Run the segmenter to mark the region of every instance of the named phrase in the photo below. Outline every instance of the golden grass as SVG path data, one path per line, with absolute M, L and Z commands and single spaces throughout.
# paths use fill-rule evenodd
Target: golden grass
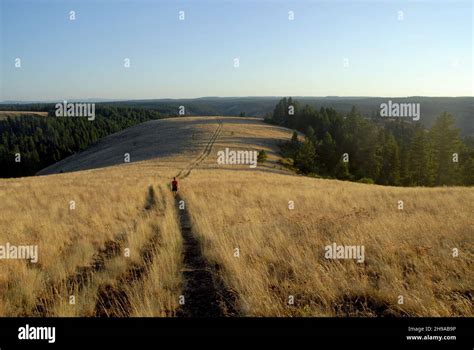
M 10 117 L 12 118 L 20 116 L 41 116 L 46 117 L 48 116 L 48 112 L 28 111 L 0 111 L 0 120 Z
M 97 297 L 97 290 L 101 285 L 116 283 L 130 265 L 141 261 L 140 251 L 153 234 L 160 234 L 159 244 L 156 248 L 152 271 L 139 283 L 148 286 L 146 298 L 151 298 L 158 293 L 161 297 L 150 303 L 150 309 L 146 310 L 139 300 L 132 300 L 134 309 L 156 315 L 163 315 L 174 311 L 179 293 L 181 280 L 179 272 L 180 256 L 180 237 L 176 222 L 172 196 L 164 187 L 171 174 L 161 178 L 150 172 L 142 172 L 136 167 L 121 167 L 41 177 L 4 180 L 0 182 L 0 244 L 8 242 L 13 245 L 38 245 L 38 264 L 30 264 L 23 260 L 2 260 L 0 274 L 0 315 L 8 316 L 23 315 L 34 315 L 40 298 L 50 298 L 47 314 L 66 316 L 92 315 Z M 94 273 L 92 278 L 78 291 L 71 293 L 67 286 L 67 280 L 81 268 L 90 266 L 94 262 L 94 257 L 107 241 L 113 241 L 122 233 L 126 234 L 121 253 L 106 260 L 104 268 Z M 158 207 L 148 212 L 144 210 L 148 185 L 153 185 L 157 195 Z M 76 297 L 76 304 L 72 306 L 69 302 L 70 293 Z M 51 285 L 60 296 L 52 300 Z M 70 210 L 70 200 L 76 201 L 76 210 Z M 122 251 L 126 248 L 130 248 L 130 257 L 125 257 Z
M 239 314 L 249 316 L 359 316 L 382 315 L 443 316 L 473 316 L 473 232 L 474 188 L 397 188 L 309 178 L 281 174 L 287 171 L 277 166 L 276 141 L 291 137 L 288 130 L 233 118 L 227 120 L 209 156 L 186 178 L 180 181 L 180 191 L 192 219 L 193 231 L 201 241 L 204 255 L 212 267 L 216 265 L 224 284 L 235 292 Z M 129 164 L 79 172 L 0 181 L 0 244 L 38 245 L 39 260 L 37 264 L 13 260 L 0 260 L 0 316 L 43 315 L 38 310 L 39 301 L 46 299 L 47 310 L 42 313 L 54 316 L 95 316 L 103 287 L 110 286 L 126 293 L 129 305 L 126 316 L 174 316 L 178 307 L 178 297 L 183 293 L 182 258 L 183 245 L 174 200 L 168 189 L 170 178 L 199 154 L 218 125 L 219 118 L 208 118 L 207 122 L 190 130 L 183 124 L 183 135 L 194 135 L 191 139 L 179 140 L 188 147 L 160 158 Z M 215 153 L 225 148 L 266 149 L 269 153 L 269 161 L 253 170 L 245 166 L 218 166 Z M 98 253 L 121 233 L 125 235 L 119 253 L 106 258 L 102 267 L 94 271 L 85 283 L 68 286 L 67 281 L 84 268 L 90 267 Z M 324 246 L 334 243 L 349 245 L 364 245 L 365 263 L 348 260 L 329 260 L 324 258 Z M 144 211 L 148 185 L 155 189 L 157 205 L 152 209 Z M 123 282 L 137 266 L 146 266 L 146 274 Z M 76 297 L 76 305 L 68 304 L 71 293 Z M 404 210 L 397 210 L 398 200 L 404 200 Z M 459 257 L 452 257 L 452 248 L 459 248 Z M 76 201 L 76 210 L 69 210 L 70 200 Z M 145 248 L 152 253 L 152 261 L 143 253 Z M 123 255 L 125 248 L 130 248 L 130 258 Z M 295 209 L 288 209 L 288 201 L 294 201 Z M 235 248 L 239 249 L 240 257 L 234 257 Z M 398 304 L 399 296 L 403 296 L 403 304 Z M 295 304 L 288 304 L 292 296 Z
M 328 316 L 391 315 L 436 316 L 473 315 L 472 296 L 474 282 L 472 265 L 474 256 L 472 219 L 474 192 L 473 188 L 396 188 L 273 174 L 220 172 L 197 171 L 188 179 L 183 195 L 187 200 L 192 219 L 203 245 L 204 253 L 212 264 L 219 264 L 224 282 L 239 295 L 238 307 L 244 315 L 267 316 Z M 324 257 L 324 247 L 333 243 L 365 246 L 365 262 L 361 264 L 351 260 L 329 260 Z M 404 200 L 404 210 L 397 210 L 398 200 Z M 459 257 L 452 257 L 452 248 L 459 248 Z M 288 201 L 294 201 L 295 209 L 289 210 Z M 240 257 L 234 257 L 235 247 L 240 249 Z M 403 296 L 403 304 L 398 304 L 399 296 Z M 291 295 L 294 299 L 294 305 L 289 305 Z
M 164 166 L 177 169 L 185 166 L 202 152 L 205 147 L 221 122 L 223 123 L 223 128 L 213 147 L 212 152 L 202 164 L 209 168 L 217 168 L 217 152 L 227 147 L 234 149 L 258 150 L 265 149 L 268 153 L 268 160 L 265 168 L 276 167 L 277 153 L 277 143 L 283 140 L 289 140 L 292 134 L 290 130 L 265 124 L 260 120 L 255 118 L 219 117 L 179 117 L 148 121 L 106 137 L 86 151 L 76 154 L 40 171 L 40 175 L 83 170 L 118 165 L 125 167 L 132 166 L 140 162 L 142 167 L 147 167 L 147 170 L 154 171 Z M 123 153 L 130 153 L 131 164 L 123 164 Z
M 177 215 L 174 203 L 174 199 L 168 190 L 163 203 L 166 206 L 164 215 L 160 217 L 157 223 L 160 237 L 154 251 L 154 258 L 149 267 L 149 272 L 147 277 L 139 281 L 129 293 L 133 310 L 131 316 L 153 317 L 174 316 L 179 306 L 178 299 L 182 289 L 182 278 L 181 274 L 182 264 L 182 240 L 179 225 L 176 219 Z

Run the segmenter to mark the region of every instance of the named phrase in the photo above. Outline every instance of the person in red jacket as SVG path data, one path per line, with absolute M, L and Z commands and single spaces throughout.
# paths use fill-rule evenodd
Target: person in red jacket
M 177 182 L 176 177 L 174 177 L 172 182 L 171 185 L 174 196 L 176 196 L 178 189 L 178 180 Z

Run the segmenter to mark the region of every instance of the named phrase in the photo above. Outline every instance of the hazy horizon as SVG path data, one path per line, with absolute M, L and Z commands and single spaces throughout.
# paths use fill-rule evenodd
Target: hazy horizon
M 396 99 L 425 98 L 474 98 L 474 96 L 395 96 L 339 96 L 335 95 L 321 96 L 305 96 L 303 95 L 299 96 L 295 95 L 267 96 L 261 96 L 257 95 L 255 96 L 210 96 L 188 97 L 184 97 L 170 98 L 166 97 L 148 98 L 139 98 L 133 99 L 121 98 L 121 99 L 93 97 L 85 98 L 74 98 L 66 99 L 66 101 L 75 101 L 104 102 L 116 102 L 139 101 L 158 101 L 173 100 L 177 101 L 184 100 L 213 99 L 243 99 L 247 98 L 251 99 L 253 98 L 257 99 L 259 98 L 266 99 L 291 97 L 295 99 L 302 98 L 315 98 L 353 99 L 376 98 L 389 99 L 391 98 Z M 55 100 L 51 99 L 49 100 L 0 100 L 0 104 L 21 103 L 21 104 L 36 103 L 59 103 L 65 100 Z

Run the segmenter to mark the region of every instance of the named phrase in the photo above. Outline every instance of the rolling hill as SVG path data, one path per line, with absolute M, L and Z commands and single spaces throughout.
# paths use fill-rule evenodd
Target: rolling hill
M 63 316 L 212 316 L 473 316 L 473 263 L 472 220 L 474 189 L 465 187 L 435 188 L 401 188 L 304 177 L 293 174 L 279 165 L 277 143 L 291 137 L 291 130 L 265 124 L 257 118 L 185 117 L 150 121 L 106 137 L 92 147 L 43 170 L 35 177 L 0 180 L 0 244 L 38 246 L 38 262 L 10 259 L 0 260 L 0 316 Z M 269 160 L 253 169 L 247 165 L 218 164 L 218 152 L 226 150 L 266 150 Z M 327 247 L 334 245 L 365 247 L 363 259 L 327 259 Z M 180 188 L 177 198 L 170 192 L 169 183 L 174 176 L 178 177 Z M 130 154 L 130 163 L 124 163 L 124 153 Z
M 206 162 L 206 167 L 213 167 L 216 162 L 216 151 L 228 148 L 239 149 L 266 150 L 269 154 L 269 164 L 275 166 L 278 150 L 278 142 L 290 140 L 292 134 L 291 130 L 263 123 L 261 119 L 255 118 L 221 117 L 182 117 L 154 120 L 132 127 L 104 138 L 99 142 L 85 151 L 65 159 L 40 171 L 37 175 L 42 175 L 90 169 L 124 164 L 124 157 L 126 153 L 130 154 L 130 163 L 156 159 L 161 164 L 167 164 L 178 167 L 187 164 L 202 151 L 212 134 L 221 122 L 223 124 L 223 128 L 213 147 L 214 153 Z M 268 165 L 263 168 L 268 169 Z

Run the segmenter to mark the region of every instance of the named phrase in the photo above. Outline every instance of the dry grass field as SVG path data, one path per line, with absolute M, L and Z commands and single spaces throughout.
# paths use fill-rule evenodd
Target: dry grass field
M 47 112 L 27 111 L 0 111 L 0 120 L 5 119 L 9 117 L 14 118 L 14 117 L 23 116 L 41 116 L 45 117 L 49 114 Z
M 201 118 L 180 118 L 149 122 L 108 137 L 91 149 L 67 159 L 40 172 L 48 176 L 0 180 L 0 244 L 38 245 L 38 264 L 22 260 L 0 260 L 0 316 L 177 316 L 198 313 L 201 309 L 194 306 L 188 311 L 179 303 L 183 295 L 189 306 L 202 302 L 202 308 L 207 309 L 206 293 L 219 296 L 219 315 L 264 316 L 473 316 L 474 255 L 473 234 L 474 188 L 397 188 L 309 178 L 294 175 L 279 167 L 276 143 L 290 138 L 291 131 L 266 125 L 255 119 L 205 117 Z M 244 165 L 217 165 L 216 153 L 226 147 L 237 149 L 267 150 L 269 161 L 253 170 Z M 326 244 L 364 245 L 365 257 L 363 264 L 352 260 L 329 260 L 324 257 Z M 182 211 L 169 189 L 169 180 L 180 172 L 180 194 L 186 209 Z M 195 242 L 183 234 L 183 214 L 189 215 L 189 233 L 195 237 Z M 123 164 L 123 152 L 131 153 L 131 164 Z M 203 293 L 193 293 L 192 288 L 201 283 Z M 453 257 L 453 248 L 459 249 L 459 256 Z M 225 298 L 230 310 L 221 307 Z M 403 210 L 397 209 L 400 199 L 404 204 Z
M 265 316 L 447 316 L 474 315 L 472 299 L 474 282 L 473 265 L 474 252 L 473 231 L 474 190 L 462 188 L 442 188 L 436 189 L 387 187 L 273 174 L 257 173 L 235 174 L 231 171 L 198 171 L 189 180 L 182 195 L 187 198 L 192 220 L 203 246 L 204 254 L 218 269 L 225 283 L 238 297 L 237 309 L 244 315 Z M 329 260 L 325 258 L 325 246 L 333 243 L 348 245 L 363 245 L 365 249 L 365 260 L 362 264 L 352 260 Z M 398 210 L 398 200 L 404 200 L 404 210 Z M 460 251 L 459 257 L 453 257 L 453 247 Z M 289 209 L 289 201 L 294 201 L 294 209 Z M 403 296 L 403 304 L 399 304 L 399 296 Z M 240 256 L 236 257 L 236 247 Z
M 127 272 L 147 263 L 154 274 L 145 274 L 136 280 L 137 284 L 127 284 L 132 290 L 130 294 L 130 310 L 126 310 L 126 314 L 165 315 L 175 308 L 175 294 L 180 290 L 179 259 L 181 246 L 175 211 L 171 194 L 157 178 L 135 176 L 127 172 L 130 168 L 96 171 L 7 180 L 0 181 L 0 242 L 18 245 L 38 245 L 38 264 L 28 263 L 22 260 L 2 260 L 0 274 L 0 314 L 8 316 L 23 315 L 94 315 L 96 304 L 100 303 L 100 288 L 119 285 L 122 277 L 127 278 Z M 147 210 L 148 185 L 154 187 L 156 204 Z M 75 296 L 75 304 L 69 305 L 71 295 Z M 155 279 L 162 276 L 158 284 Z M 153 298 L 158 293 L 161 298 Z

